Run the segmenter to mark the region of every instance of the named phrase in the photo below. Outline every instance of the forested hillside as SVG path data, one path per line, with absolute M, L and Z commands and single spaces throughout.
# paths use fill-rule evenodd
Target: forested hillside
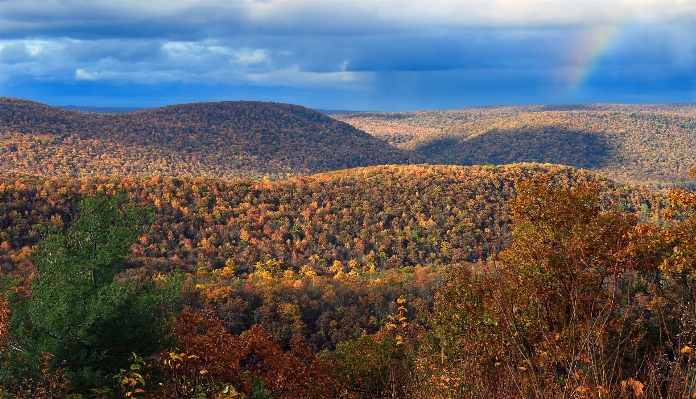
M 77 179 L 56 179 L 5 175 L 0 182 L 0 254 L 4 276 L 0 283 L 0 395 L 11 397 L 107 397 L 332 398 L 567 397 L 578 392 L 601 392 L 602 398 L 691 396 L 693 321 L 692 290 L 696 198 L 692 192 L 674 190 L 668 198 L 615 183 L 591 172 L 558 165 L 519 164 L 503 166 L 376 166 L 273 181 L 124 177 Z
M 357 113 L 333 116 L 425 158 L 432 163 L 465 165 L 482 164 L 499 164 L 519 162 L 548 162 L 588 168 L 615 180 L 645 185 L 655 188 L 694 185 L 688 177 L 689 169 L 696 161 L 696 107 L 692 104 L 658 105 L 614 105 L 593 104 L 580 106 L 490 107 L 451 111 L 422 111 L 406 113 Z
M 135 264 L 158 268 L 176 267 L 194 271 L 199 266 L 214 268 L 231 265 L 241 274 L 252 273 L 255 262 L 277 261 L 285 268 L 299 269 L 308 265 L 320 273 L 329 273 L 334 261 L 342 262 L 347 270 L 365 268 L 383 270 L 395 267 L 473 261 L 506 247 L 510 241 L 510 215 L 506 203 L 514 196 L 516 184 L 549 173 L 559 185 L 573 186 L 583 182 L 594 182 L 601 186 L 606 207 L 614 202 L 631 211 L 643 210 L 644 216 L 656 218 L 661 205 L 658 197 L 646 191 L 619 186 L 593 173 L 557 165 L 519 164 L 502 166 L 381 166 L 339 171 L 281 181 L 232 181 L 172 178 L 121 178 L 61 179 L 5 177 L 0 182 L 0 240 L 10 256 L 35 244 L 41 237 L 37 226 L 69 224 L 73 198 L 78 194 L 112 193 L 120 189 L 155 208 L 157 213 L 155 222 L 134 247 L 129 259 Z M 5 257 L 5 272 L 19 264 Z
M 87 195 L 112 195 L 121 190 L 134 199 L 153 208 L 157 217 L 132 247 L 126 258 L 129 267 L 157 272 L 175 269 L 193 273 L 225 270 L 227 278 L 247 279 L 253 276 L 316 275 L 328 278 L 344 275 L 376 277 L 387 272 L 387 280 L 412 275 L 416 269 L 433 279 L 442 279 L 440 267 L 483 260 L 496 255 L 511 243 L 511 216 L 507 203 L 515 195 L 517 185 L 530 179 L 551 175 L 555 186 L 568 188 L 589 182 L 601 187 L 603 204 L 610 208 L 614 204 L 647 220 L 658 220 L 663 199 L 646 191 L 619 186 L 593 173 L 557 165 L 521 164 L 502 166 L 379 166 L 339 171 L 279 181 L 235 181 L 177 178 L 117 178 L 61 179 L 6 177 L 0 180 L 0 266 L 5 275 L 30 276 L 34 272 L 29 257 L 32 248 L 43 236 L 42 229 L 51 226 L 64 228 L 71 223 L 77 197 Z M 354 330 L 358 321 L 361 328 L 369 328 L 370 312 L 390 305 L 375 297 L 359 312 L 369 312 L 324 338 L 313 337 L 312 342 L 319 347 L 339 342 Z M 223 313 L 227 327 L 239 332 L 253 324 L 256 304 L 250 303 L 241 308 L 239 303 Z M 206 293 L 226 304 L 229 298 L 218 296 L 230 290 L 217 283 Z M 263 318 L 270 325 L 276 325 L 277 309 L 271 309 Z M 395 300 L 400 295 L 397 283 L 388 296 Z M 434 288 L 421 287 L 425 296 L 431 300 Z M 349 289 L 344 295 L 362 295 Z M 310 330 L 318 328 L 311 319 Z
M 172 106 L 122 114 L 100 114 L 72 111 L 20 99 L 1 98 L 0 103 L 0 170 L 55 177 L 64 177 L 156 175 L 221 178 L 229 179 L 243 177 L 279 177 L 370 165 L 406 163 L 418 159 L 346 124 L 327 117 L 320 113 L 303 107 L 278 103 L 240 102 L 201 103 Z
M 482 108 L 459 111 L 338 115 L 375 136 L 305 108 L 283 104 L 248 102 L 190 104 L 115 115 L 68 111 L 22 100 L 2 99 L 0 140 L 0 398 L 151 398 L 281 399 L 456 398 L 696 398 L 696 316 L 693 284 L 696 279 L 696 193 L 688 190 L 657 191 L 624 183 L 630 181 L 653 187 L 693 184 L 686 179 L 696 177 L 696 107 L 691 105 L 643 106 L 592 105 Z
M 655 105 L 627 105 L 595 104 L 571 106 L 486 107 L 452 111 L 425 111 L 398 113 L 356 113 L 327 116 L 303 107 L 276 103 L 230 102 L 187 104 L 120 114 L 100 114 L 71 111 L 22 100 L 3 98 L 0 120 L 0 170 L 55 177 L 124 176 L 152 175 L 233 179 L 268 177 L 279 178 L 361 166 L 427 162 L 433 164 L 476 165 L 533 162 L 562 164 L 590 169 L 617 181 L 657 188 L 694 185 L 688 178 L 688 170 L 696 160 L 696 107 L 692 104 Z M 335 119 L 353 124 L 356 128 Z

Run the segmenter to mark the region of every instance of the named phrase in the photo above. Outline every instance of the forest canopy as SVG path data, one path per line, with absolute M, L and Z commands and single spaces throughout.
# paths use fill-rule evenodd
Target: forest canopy
M 396 113 L 355 113 L 332 116 L 424 158 L 429 162 L 456 165 L 503 164 L 521 162 L 546 162 L 590 169 L 616 181 L 647 186 L 652 188 L 695 187 L 687 172 L 696 162 L 696 106 L 691 104 L 639 105 L 587 104 L 581 105 L 488 107 L 446 111 L 420 111 Z
M 466 110 L 338 115 L 372 132 L 373 136 L 306 108 L 284 104 L 243 102 L 189 104 L 124 114 L 102 115 L 67 111 L 22 100 L 2 99 L 0 158 L 0 398 L 277 398 L 661 398 L 696 397 L 696 322 L 694 286 L 696 279 L 696 194 L 687 188 L 696 174 L 692 151 L 695 110 L 689 104 L 657 106 L 610 105 L 503 107 Z M 424 160 L 472 166 L 416 164 Z M 683 187 L 653 192 L 646 187 Z M 552 163 L 515 163 L 526 159 Z
M 162 175 L 166 176 L 223 178 L 227 179 L 270 176 L 276 178 L 370 165 L 408 163 L 419 159 L 345 123 L 334 120 L 316 111 L 296 105 L 245 101 L 185 104 L 121 114 L 99 114 L 73 111 L 29 101 L 2 97 L 0 101 L 0 170 L 54 177 L 66 177 Z
M 46 350 L 24 358 L 34 366 L 17 369 L 19 363 L 4 359 L 1 394 L 17 397 L 67 397 L 68 393 L 107 397 L 441 398 L 536 397 L 689 397 L 694 393 L 693 322 L 693 280 L 696 275 L 696 196 L 692 191 L 676 190 L 650 204 L 639 190 L 620 188 L 599 176 L 565 167 L 531 164 L 486 168 L 427 166 L 375 167 L 300 178 L 286 182 L 240 182 L 230 191 L 242 196 L 236 204 L 248 224 L 258 219 L 267 206 L 273 214 L 289 211 L 281 205 L 297 204 L 301 226 L 289 232 L 291 248 L 323 228 L 329 231 L 346 208 L 333 209 L 329 204 L 344 195 L 357 212 L 393 206 L 384 201 L 397 184 L 418 201 L 401 210 L 411 242 L 439 243 L 409 262 L 409 250 L 396 266 L 373 250 L 360 260 L 334 258 L 330 238 L 311 245 L 307 264 L 265 256 L 252 264 L 199 262 L 180 279 L 162 266 L 178 266 L 175 254 L 133 261 L 132 255 L 167 254 L 167 242 L 149 247 L 167 219 L 193 213 L 155 204 L 151 227 L 128 237 L 137 238 L 125 257 L 105 257 L 104 267 L 121 263 L 120 272 L 92 280 L 90 272 L 74 274 L 90 288 L 97 279 L 117 291 L 124 286 L 155 293 L 176 282 L 183 291 L 185 308 L 175 316 L 159 352 L 137 348 L 131 356 L 120 355 L 121 369 L 97 373 L 104 366 L 92 366 L 87 374 L 54 346 L 28 346 Z M 5 206 L 46 201 L 45 209 L 86 196 L 106 206 L 59 206 L 63 213 L 49 213 L 39 222 L 75 238 L 88 214 L 90 223 L 107 220 L 119 227 L 128 213 L 95 215 L 88 209 L 127 210 L 131 203 L 148 206 L 175 187 L 198 199 L 221 192 L 219 180 L 140 179 L 117 180 L 93 179 L 78 182 L 34 179 L 7 181 L 2 186 Z M 40 297 L 47 265 L 55 263 L 43 255 L 56 243 L 48 236 L 18 250 L 5 240 L 1 249 L 17 267 L 5 274 L 13 277 L 0 299 L 0 351 L 10 359 L 25 338 L 22 308 L 31 309 Z M 436 235 L 440 224 L 428 221 L 460 206 L 451 198 L 473 198 L 441 191 L 453 188 L 451 177 L 472 179 L 473 187 L 492 187 L 487 195 L 504 198 L 499 204 L 509 215 L 509 243 L 488 226 L 470 243 L 480 249 L 476 262 L 450 258 L 460 244 L 443 242 L 453 234 Z M 238 247 L 262 246 L 263 224 L 239 228 Z M 198 217 L 212 226 L 243 223 L 229 216 L 218 218 L 210 208 Z M 404 222 L 368 220 L 354 231 L 360 239 L 368 226 L 378 225 L 382 234 Z M 200 239 L 203 255 L 212 255 L 220 242 L 206 236 Z M 93 263 L 70 262 L 64 263 L 68 272 Z M 369 194 L 377 192 L 383 201 L 369 206 Z M 3 231 L 38 231 L 5 224 Z M 121 191 L 131 199 L 115 209 Z M 428 187 L 427 196 L 418 190 L 430 182 L 448 182 Z M 99 376 L 118 376 L 111 383 L 99 382 Z M 158 309 L 176 309 L 175 301 Z M 495 182 L 515 182 L 507 189 Z M 133 320 L 144 320 L 153 314 L 144 313 Z M 70 301 L 82 298 L 67 291 Z M 354 188 L 357 178 L 366 185 Z M 194 202 L 200 214 L 206 208 Z

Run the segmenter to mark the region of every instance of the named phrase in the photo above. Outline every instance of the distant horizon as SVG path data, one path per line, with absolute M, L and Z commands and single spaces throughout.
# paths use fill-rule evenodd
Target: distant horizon
M 444 111 L 451 111 L 469 109 L 499 107 L 523 107 L 546 106 L 572 106 L 595 105 L 643 105 L 647 106 L 652 105 L 665 105 L 696 104 L 696 101 L 674 102 L 650 103 L 622 103 L 600 102 L 568 103 L 506 104 L 483 105 L 477 106 L 458 108 L 428 109 L 394 110 L 343 110 L 316 108 L 310 107 L 300 104 L 296 104 L 277 101 L 262 101 L 260 102 L 283 103 L 306 107 L 328 115 L 332 114 L 349 113 L 392 112 Z M 57 105 L 44 103 L 43 104 L 64 109 L 71 110 L 83 111 L 99 113 L 110 113 L 133 112 L 170 106 L 200 103 L 204 103 L 246 101 L 259 101 L 257 100 L 219 100 L 215 101 L 196 101 L 176 103 L 148 107 L 128 106 L 101 106 L 70 104 Z M 29 99 L 15 97 L 24 100 L 42 102 Z M 122 111 L 106 111 L 108 110 L 124 110 Z

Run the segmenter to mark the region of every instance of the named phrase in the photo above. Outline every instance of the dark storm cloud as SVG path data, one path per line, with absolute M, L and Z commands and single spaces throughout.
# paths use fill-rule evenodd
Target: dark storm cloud
M 13 43 L 3 47 L 0 51 L 0 62 L 7 64 L 14 64 L 29 61 L 31 58 L 30 50 L 26 46 L 24 43 Z
M 558 62 L 557 50 L 562 44 L 557 38 L 557 33 L 540 32 L 522 37 L 510 34 L 514 31 L 487 29 L 461 29 L 424 36 L 406 35 L 397 35 L 379 36 L 365 40 L 351 59 L 348 70 L 363 71 L 432 71 L 462 69 L 474 69 L 494 67 L 503 68 L 517 68 L 536 67 Z
M 80 0 L 48 1 L 42 0 L 5 0 L 0 20 L 3 25 L 2 38 L 42 37 L 68 37 L 84 40 L 100 39 L 109 37 L 132 38 L 161 38 L 180 41 L 192 41 L 243 34 L 288 35 L 317 35 L 368 34 L 401 29 L 395 23 L 386 24 L 378 15 L 363 11 L 346 2 L 314 2 L 194 1 L 171 1 L 153 0 L 149 1 L 125 0 L 117 2 L 101 0 L 90 1 Z
M 161 60 L 164 55 L 162 48 L 163 42 L 160 40 L 130 40 L 126 41 L 117 39 L 109 39 L 105 40 L 81 41 L 80 42 L 72 41 L 65 42 L 62 52 L 76 61 L 76 62 L 85 63 L 93 62 L 105 59 L 112 59 L 124 62 L 137 62 Z

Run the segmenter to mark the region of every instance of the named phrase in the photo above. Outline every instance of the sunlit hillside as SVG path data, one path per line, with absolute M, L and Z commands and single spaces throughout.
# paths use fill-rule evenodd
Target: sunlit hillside
M 157 209 L 156 227 L 149 231 L 135 247 L 130 259 L 137 264 L 193 270 L 202 264 L 216 269 L 231 261 L 240 273 L 251 273 L 254 263 L 272 258 L 295 270 L 308 265 L 325 274 L 334 261 L 381 269 L 408 266 L 474 261 L 509 245 L 511 223 L 507 201 L 513 197 L 518 183 L 549 173 L 559 185 L 570 186 L 592 181 L 602 187 L 606 207 L 615 202 L 631 212 L 647 209 L 643 217 L 657 218 L 661 200 L 649 192 L 618 185 L 593 173 L 557 165 L 519 164 L 498 167 L 424 166 L 380 166 L 339 171 L 273 182 L 243 180 L 230 182 L 206 179 L 155 178 L 95 178 L 75 180 L 41 178 L 3 177 L 0 186 L 3 214 L 0 220 L 0 241 L 7 242 L 14 252 L 35 244 L 41 236 L 38 227 L 69 222 L 74 195 L 78 193 L 110 193 L 120 189 Z M 7 272 L 17 266 L 9 262 L 3 265 Z
M 466 165 L 481 164 L 499 164 L 519 162 L 550 162 L 591 169 L 615 180 L 640 184 L 655 188 L 692 185 L 687 173 L 696 160 L 696 106 L 692 104 L 658 105 L 598 105 L 570 106 L 491 107 L 451 111 L 424 111 L 405 113 L 356 113 L 331 116 L 352 124 L 358 128 L 423 157 L 430 163 Z

